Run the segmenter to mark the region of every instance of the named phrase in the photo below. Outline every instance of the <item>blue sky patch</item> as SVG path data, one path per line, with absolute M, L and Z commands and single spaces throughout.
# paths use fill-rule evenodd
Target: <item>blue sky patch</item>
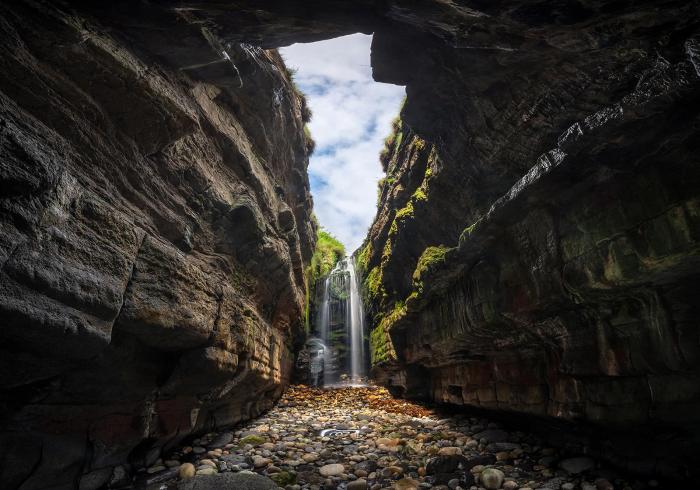
M 326 41 L 306 44 L 297 44 L 279 50 L 289 67 L 296 69 L 295 81 L 305 94 L 314 116 L 308 126 L 316 143 L 316 150 L 310 160 L 309 173 L 315 213 L 321 225 L 343 242 L 350 253 L 360 246 L 376 212 L 376 183 L 383 175 L 378 158 L 384 139 L 390 132 L 392 119 L 398 114 L 405 91 L 404 87 L 374 82 L 371 76 L 370 56 L 371 36 L 356 34 Z

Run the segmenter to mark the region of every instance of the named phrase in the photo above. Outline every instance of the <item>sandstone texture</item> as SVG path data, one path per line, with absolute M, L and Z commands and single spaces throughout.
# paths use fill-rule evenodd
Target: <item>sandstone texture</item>
M 293 342 L 300 336 L 304 297 L 303 268 L 311 254 L 314 237 L 307 175 L 308 151 L 303 129 L 303 105 L 277 52 L 239 45 L 221 50 L 216 37 L 199 28 L 191 47 L 177 56 L 204 65 L 187 69 L 174 67 L 147 47 L 109 29 L 89 14 L 32 2 L 9 2 L 0 6 L 0 137 L 0 404 L 0 488 L 95 488 L 120 485 L 132 470 L 158 460 L 160 449 L 194 432 L 247 419 L 272 406 L 287 384 L 293 362 Z M 207 66 L 212 57 L 223 61 Z
M 601 431 L 592 449 L 631 469 L 679 475 L 696 472 L 700 421 L 700 350 L 696 294 L 700 268 L 698 121 L 700 79 L 698 2 L 584 2 L 451 2 L 417 12 L 392 8 L 387 15 L 411 30 L 375 33 L 373 59 L 375 79 L 407 84 L 407 100 L 381 158 L 388 175 L 380 186 L 380 208 L 365 245 L 356 254 L 364 270 L 365 293 L 374 329 L 371 334 L 373 373 L 397 395 L 494 410 L 575 421 Z
M 310 142 L 304 136 L 304 105 L 273 48 L 357 32 L 374 32 L 372 62 L 375 80 L 407 86 L 407 99 L 382 158 L 388 174 L 380 189 L 380 207 L 364 248 L 358 251 L 373 328 L 371 339 L 374 375 L 398 395 L 590 424 L 607 434 L 592 450 L 627 468 L 683 477 L 700 467 L 700 349 L 696 293 L 699 276 L 698 121 L 700 69 L 700 25 L 697 1 L 424 1 L 393 0 L 48 2 L 25 0 L 0 5 L 0 225 L 0 403 L 0 480 L 2 488 L 93 488 L 127 486 L 133 468 L 154 466 L 162 450 L 188 434 L 238 422 L 272 406 L 287 382 L 304 307 L 304 270 L 315 241 L 306 168 Z

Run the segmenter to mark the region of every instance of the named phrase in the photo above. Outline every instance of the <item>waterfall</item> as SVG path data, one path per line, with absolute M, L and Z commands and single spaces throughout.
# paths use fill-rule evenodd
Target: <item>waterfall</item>
M 322 297 L 322 302 L 318 311 L 317 323 L 320 337 L 323 345 L 323 351 L 322 355 L 323 363 L 323 384 L 325 385 L 328 381 L 328 371 L 325 367 L 330 365 L 329 336 L 329 325 L 330 293 L 329 286 L 330 276 L 325 278 L 324 283 Z M 315 383 L 320 384 L 318 378 Z
M 316 318 L 316 331 L 323 345 L 323 386 L 331 386 L 340 382 L 360 385 L 367 371 L 366 342 L 365 338 L 364 313 L 354 261 L 350 256 L 338 262 L 323 283 L 323 290 Z
M 351 381 L 357 382 L 365 375 L 365 371 L 364 324 L 364 310 L 361 297 L 359 293 L 358 283 L 354 260 L 352 257 L 348 257 L 346 261 L 349 274 L 349 299 L 350 333 Z

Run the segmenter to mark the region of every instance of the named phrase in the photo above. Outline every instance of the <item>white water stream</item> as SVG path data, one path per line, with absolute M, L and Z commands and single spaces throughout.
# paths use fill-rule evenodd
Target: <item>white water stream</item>
M 329 386 L 342 382 L 346 384 L 362 384 L 366 371 L 367 362 L 364 318 L 365 314 L 359 289 L 359 282 L 352 256 L 338 262 L 324 282 L 321 302 L 318 309 L 316 330 L 324 346 L 323 359 L 323 386 Z

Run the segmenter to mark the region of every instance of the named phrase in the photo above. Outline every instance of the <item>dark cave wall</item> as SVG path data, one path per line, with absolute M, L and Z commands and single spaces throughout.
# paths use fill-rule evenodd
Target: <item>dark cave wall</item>
M 111 481 L 118 486 L 124 473 L 111 468 L 128 462 L 134 467 L 152 464 L 159 452 L 191 433 L 248 419 L 273 405 L 290 379 L 295 339 L 301 336 L 304 301 L 303 269 L 310 257 L 314 239 L 307 174 L 308 156 L 303 133 L 302 104 L 276 51 L 237 45 L 227 49 L 230 59 L 185 70 L 176 69 L 88 16 L 35 2 L 12 2 L 0 6 L 0 36 L 4 47 L 0 57 L 0 332 L 2 343 L 0 359 L 0 487 L 9 488 L 96 488 Z M 216 39 L 199 33 L 197 49 L 216 54 Z
M 609 455 L 635 470 L 684 476 L 697 467 L 699 339 L 695 300 L 698 275 L 698 2 L 557 1 L 553 2 L 271 1 L 134 2 L 50 4 L 31 1 L 2 4 L 0 34 L 9 48 L 0 54 L 1 143 L 0 148 L 0 285 L 2 418 L 0 483 L 9 488 L 73 487 L 78 480 L 91 489 L 121 474 L 113 465 L 146 465 L 153 452 L 190 433 L 252 417 L 272 404 L 287 382 L 303 313 L 303 270 L 313 247 L 301 104 L 276 53 L 260 49 L 360 32 L 375 32 L 371 59 L 376 80 L 408 86 L 398 136 L 389 147 L 378 215 L 359 254 L 373 329 L 374 375 L 399 395 L 595 424 L 604 430 L 652 434 L 629 449 L 616 444 Z
M 375 54 L 375 76 L 381 80 L 408 79 L 407 100 L 382 160 L 388 173 L 380 188 L 380 206 L 364 247 L 356 253 L 364 268 L 365 293 L 373 322 L 372 343 L 375 377 L 400 396 L 424 398 L 457 405 L 559 418 L 602 430 L 594 450 L 632 470 L 683 477 L 696 471 L 699 431 L 700 381 L 698 313 L 694 298 L 699 278 L 698 163 L 698 4 L 685 2 L 634 3 L 587 2 L 579 13 L 557 2 L 530 6 L 502 3 L 489 6 L 463 2 L 485 15 L 465 10 L 443 23 L 400 12 L 401 19 L 415 26 L 427 21 L 435 35 L 413 59 L 414 72 L 378 64 L 384 54 Z M 400 64 L 402 46 L 393 44 L 393 64 Z M 629 435 L 625 443 L 611 433 L 620 430 Z

